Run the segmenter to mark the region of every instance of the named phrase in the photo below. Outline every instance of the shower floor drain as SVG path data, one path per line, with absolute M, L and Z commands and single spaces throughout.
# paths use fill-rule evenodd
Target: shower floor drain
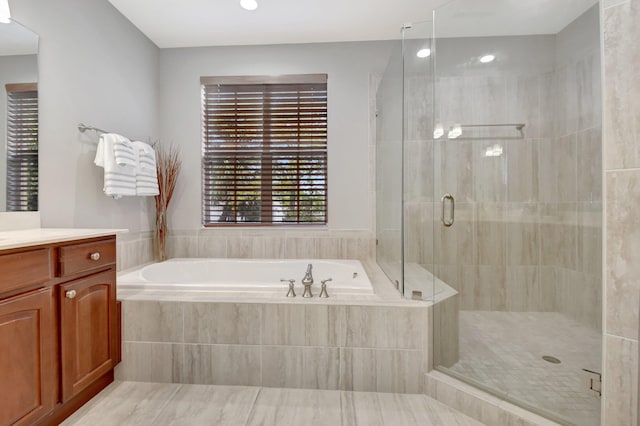
M 542 359 L 548 362 L 555 364 L 560 364 L 561 362 L 559 359 L 552 356 L 548 356 L 546 355 L 542 357 Z

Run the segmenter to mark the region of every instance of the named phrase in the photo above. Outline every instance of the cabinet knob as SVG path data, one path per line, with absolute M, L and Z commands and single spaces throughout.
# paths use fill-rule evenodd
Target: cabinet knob
M 95 252 L 90 255 L 91 260 L 96 261 L 98 261 L 100 258 L 100 254 L 99 252 Z
M 66 298 L 70 299 L 74 299 L 76 296 L 76 290 L 70 290 L 65 293 Z

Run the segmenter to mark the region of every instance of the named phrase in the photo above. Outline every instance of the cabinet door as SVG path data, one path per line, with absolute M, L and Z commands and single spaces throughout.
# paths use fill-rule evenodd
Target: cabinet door
M 46 288 L 11 298 L 0 302 L 0 425 L 15 424 L 31 424 L 54 408 L 55 400 L 55 371 L 53 315 L 51 288 Z
M 116 314 L 115 283 L 115 272 L 113 268 L 108 271 L 59 285 L 62 383 L 62 400 L 65 402 L 113 368 L 115 355 L 115 326 Z

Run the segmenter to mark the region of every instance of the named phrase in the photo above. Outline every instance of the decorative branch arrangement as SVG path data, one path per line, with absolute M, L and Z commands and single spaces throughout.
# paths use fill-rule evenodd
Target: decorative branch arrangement
M 155 196 L 156 216 L 156 227 L 155 231 L 156 249 L 156 261 L 162 261 L 166 260 L 167 217 L 166 213 L 174 192 L 178 176 L 182 166 L 182 162 L 179 148 L 172 144 L 167 147 L 156 142 L 152 145 L 156 151 L 156 163 L 159 191 L 159 195 Z

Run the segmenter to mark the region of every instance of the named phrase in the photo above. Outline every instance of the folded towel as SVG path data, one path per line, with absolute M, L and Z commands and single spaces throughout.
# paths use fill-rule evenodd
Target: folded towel
M 137 159 L 136 178 L 136 194 L 140 196 L 154 196 L 159 194 L 159 190 L 157 178 L 156 161 L 155 150 L 149 145 L 143 142 L 137 141 L 133 141 L 132 145 L 136 154 Z
M 127 139 L 122 136 L 115 134 L 101 134 L 96 155 L 94 162 L 96 165 L 104 168 L 104 182 L 103 191 L 107 196 L 111 196 L 117 199 L 123 196 L 132 196 L 136 195 L 136 167 L 125 162 L 121 164 L 116 160 L 115 150 L 117 145 L 123 140 L 130 143 Z
M 114 148 L 115 159 L 117 164 L 122 165 L 128 165 L 132 166 L 137 167 L 137 160 L 135 151 L 132 142 L 125 138 L 122 137 L 115 141 Z

